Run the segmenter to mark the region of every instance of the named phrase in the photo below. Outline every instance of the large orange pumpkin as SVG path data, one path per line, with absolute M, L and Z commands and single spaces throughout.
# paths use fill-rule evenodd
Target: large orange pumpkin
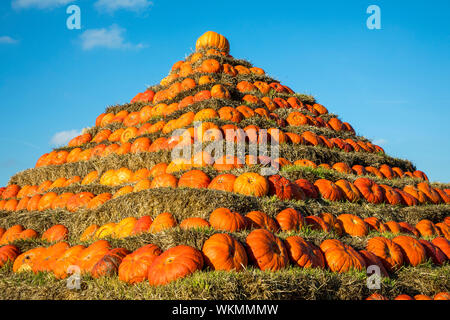
M 395 243 L 391 240 L 383 237 L 375 237 L 368 240 L 366 250 L 376 255 L 382 262 L 385 267 L 388 271 L 392 271 L 403 265 L 404 257 L 401 248 Z
M 20 253 L 20 249 L 17 247 L 13 245 L 5 245 L 7 246 L 0 247 L 0 268 L 2 267 L 9 261 L 13 263 Z
M 359 178 L 354 181 L 354 186 L 358 189 L 361 194 L 368 202 L 376 204 L 382 203 L 384 199 L 384 197 L 382 189 L 375 183 L 371 180 L 367 178 Z
M 147 215 L 148 216 L 143 216 L 137 220 L 133 230 L 131 234 L 133 235 L 137 235 L 148 231 L 153 221 L 151 217 Z
M 232 211 L 226 208 L 218 208 L 211 213 L 209 220 L 210 225 L 214 228 L 218 230 L 228 231 L 231 232 L 235 232 L 240 230 L 244 230 L 247 226 L 246 220 L 243 216 L 236 212 L 232 212 Z
M 116 248 L 109 251 L 94 265 L 91 271 L 92 278 L 98 278 L 104 276 L 112 276 L 117 274 L 120 265 L 124 257 L 130 253 L 127 249 L 121 248 Z
M 45 231 L 42 236 L 42 240 L 49 242 L 54 242 L 64 240 L 68 237 L 69 230 L 63 225 L 59 224 L 53 226 Z
M 348 234 L 352 236 L 366 236 L 368 233 L 368 227 L 366 223 L 360 218 L 354 215 L 350 214 L 342 214 L 337 217 L 338 218 L 336 219 L 340 221 L 344 231 Z
M 434 223 L 431 221 L 427 219 L 423 219 L 416 224 L 415 227 L 419 232 L 422 237 L 433 236 L 434 236 L 438 235 L 438 231 Z
M 446 260 L 449 260 L 447 258 L 440 248 L 439 248 L 430 242 L 426 240 L 422 239 L 419 240 L 420 243 L 424 248 L 426 252 L 428 258 L 431 258 L 434 264 L 438 265 L 442 265 Z
M 88 241 L 94 239 L 96 231 L 100 228 L 99 227 L 97 224 L 93 224 L 86 228 L 85 230 L 80 237 L 80 241 Z
M 88 247 L 82 250 L 78 255 L 74 265 L 78 265 L 83 273 L 90 273 L 95 264 L 107 253 L 111 250 L 110 245 L 107 241 L 103 240 L 98 240 L 92 244 Z
M 177 222 L 171 213 L 167 212 L 166 212 L 159 214 L 153 221 L 150 226 L 149 231 L 151 233 L 156 233 L 176 226 Z
M 292 262 L 300 267 L 305 268 L 317 268 L 315 267 L 324 268 L 325 266 L 325 262 L 323 254 L 320 249 L 311 243 L 309 243 L 302 238 L 298 236 L 291 236 L 285 239 L 284 243 L 288 253 L 289 258 Z
M 392 241 L 397 244 L 400 248 L 402 252 L 405 262 L 413 266 L 416 266 L 426 261 L 426 252 L 425 250 L 418 240 L 408 236 L 398 236 L 394 238 L 393 237 Z
M 222 174 L 217 176 L 212 180 L 208 186 L 208 189 L 211 189 L 224 191 L 229 192 L 233 192 L 234 187 L 234 183 L 237 177 L 235 175 L 231 174 Z
M 449 259 L 450 261 L 450 242 L 446 239 L 442 237 L 437 237 L 432 240 L 432 244 L 439 248 L 446 256 L 448 260 Z
M 283 210 L 277 214 L 276 219 L 282 231 L 294 231 L 301 230 L 305 224 L 304 218 L 300 212 L 292 208 L 288 208 L 284 210 Z
M 275 233 L 279 231 L 280 227 L 277 222 L 266 214 L 260 211 L 252 211 L 248 213 L 247 213 L 245 217 L 247 221 L 247 225 L 256 229 L 266 229 L 270 231 Z
M 259 197 L 266 196 L 269 190 L 269 186 L 266 178 L 256 173 L 248 172 L 237 177 L 234 183 L 233 191 L 238 194 L 249 195 Z
M 224 270 L 228 271 L 233 270 L 239 271 L 247 267 L 248 260 L 247 255 L 245 250 L 241 243 L 229 235 L 227 234 L 215 234 L 205 241 L 202 249 L 205 259 L 206 264 L 214 270 Z
M 438 193 L 427 183 L 426 182 L 422 182 L 417 184 L 417 188 L 425 194 L 433 204 L 438 204 L 442 202 L 442 200 Z
M 382 262 L 375 254 L 366 250 L 360 250 L 359 253 L 363 258 L 365 261 L 367 266 L 369 266 L 374 265 L 379 267 L 380 269 L 381 275 L 384 277 L 389 277 L 388 271 L 387 271 Z
M 3 234 L 0 239 L 0 245 L 4 245 L 12 242 L 18 239 L 19 236 L 22 231 L 24 231 L 24 229 L 22 225 L 14 225 L 6 230 Z
M 157 246 L 152 244 L 147 245 L 142 247 L 124 257 L 118 269 L 119 280 L 132 284 L 141 282 L 147 279 L 148 271 L 149 268 L 154 261 L 162 252 Z
M 228 41 L 224 36 L 212 31 L 208 31 L 200 37 L 198 39 L 196 43 L 196 50 L 198 50 L 202 48 L 206 48 L 213 47 L 218 49 L 228 54 L 230 49 L 230 46 Z
M 164 285 L 176 280 L 183 278 L 203 268 L 203 264 L 204 262 L 202 253 L 196 249 L 189 246 L 181 245 L 169 249 L 164 252 L 155 259 L 148 270 L 148 280 L 150 285 L 155 286 Z
M 25 252 L 19 255 L 14 262 L 13 267 L 13 272 L 17 273 L 26 272 L 32 271 L 32 269 L 37 258 L 41 256 L 45 251 L 47 248 L 42 247 L 39 247 L 32 249 Z
M 267 270 L 276 271 L 285 268 L 288 264 L 289 260 L 287 251 L 282 241 L 277 237 L 267 230 L 263 229 L 256 229 L 249 234 L 246 239 L 247 249 L 249 259 L 254 263 L 262 270 Z
M 338 201 L 342 199 L 342 194 L 340 189 L 333 182 L 326 179 L 318 179 L 320 180 L 316 180 L 314 184 L 318 189 L 320 193 L 323 198 L 332 201 Z
M 202 188 L 207 188 L 210 182 L 210 178 L 203 172 L 199 170 L 190 170 L 182 175 L 178 181 L 178 187 Z
M 338 240 L 334 239 L 329 239 L 322 242 L 320 246 L 321 249 L 324 254 L 326 262 L 331 271 L 340 273 L 350 271 L 348 270 L 355 269 L 361 271 L 365 269 L 366 265 L 364 260 L 358 252 L 348 245 L 344 244 Z
M 85 248 L 83 245 L 77 245 L 67 249 L 53 264 L 51 268 L 56 278 L 61 279 L 65 279 L 68 275 L 69 267 L 75 264 L 77 257 Z
M 361 197 L 359 192 L 357 188 L 350 182 L 344 179 L 343 179 L 336 181 L 335 184 L 341 191 L 341 192 L 346 199 L 350 202 L 357 202 L 359 201 Z
M 124 238 L 131 236 L 138 219 L 134 217 L 129 217 L 120 221 L 116 226 L 114 230 L 114 237 L 119 239 Z

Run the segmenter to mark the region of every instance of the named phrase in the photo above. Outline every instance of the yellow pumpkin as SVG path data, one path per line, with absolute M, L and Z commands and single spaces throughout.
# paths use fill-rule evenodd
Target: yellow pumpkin
M 208 31 L 199 38 L 196 43 L 196 50 L 201 49 L 199 48 L 215 47 L 228 54 L 230 49 L 230 46 L 228 41 L 224 36 L 212 31 Z

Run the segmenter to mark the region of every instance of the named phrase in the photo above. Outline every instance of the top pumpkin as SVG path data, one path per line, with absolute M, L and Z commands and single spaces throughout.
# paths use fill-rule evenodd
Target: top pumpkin
M 196 50 L 198 50 L 202 48 L 214 47 L 219 49 L 227 54 L 229 54 L 230 48 L 229 42 L 228 41 L 224 36 L 212 31 L 208 31 L 199 38 L 196 43 Z

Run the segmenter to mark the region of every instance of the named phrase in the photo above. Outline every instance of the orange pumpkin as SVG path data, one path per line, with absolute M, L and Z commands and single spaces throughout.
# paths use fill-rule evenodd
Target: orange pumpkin
M 294 209 L 290 208 L 283 210 L 277 214 L 276 219 L 282 231 L 289 231 L 293 230 L 294 231 L 301 230 L 305 224 L 304 218 L 300 212 Z
M 76 260 L 74 264 L 80 267 L 82 273 L 90 273 L 95 265 L 104 255 L 108 253 L 110 249 L 110 245 L 107 241 L 103 240 L 98 240 L 92 244 L 88 247 L 82 250 L 78 255 Z
M 68 199 L 66 207 L 69 212 L 74 212 L 84 208 L 86 208 L 89 203 L 94 197 L 94 195 L 90 192 L 82 192 L 74 195 L 69 199 Z
M 13 245 L 5 245 L 7 246 L 0 247 L 0 268 L 2 268 L 8 261 L 13 263 L 20 253 L 20 249 L 17 247 Z
M 151 233 L 156 233 L 176 226 L 177 222 L 171 213 L 167 212 L 166 212 L 159 214 L 153 221 L 150 226 L 149 231 Z
M 442 202 L 442 200 L 438 193 L 427 183 L 426 182 L 422 182 L 417 184 L 417 189 L 423 192 L 433 204 L 438 204 Z
M 358 189 L 361 194 L 368 202 L 376 204 L 382 203 L 384 199 L 384 197 L 382 189 L 375 183 L 371 180 L 367 178 L 359 178 L 354 181 L 354 186 Z
M 59 225 L 55 225 L 48 229 L 44 232 L 41 239 L 48 242 L 52 242 L 61 241 L 67 239 L 69 231 L 64 225 L 58 224 Z
M 33 265 L 34 267 L 34 262 L 45 252 L 47 248 L 42 247 L 38 247 L 27 251 L 19 255 L 15 260 L 13 266 L 13 272 L 17 273 L 26 272 L 32 271 Z
M 358 252 L 365 261 L 367 266 L 369 266 L 374 265 L 379 267 L 380 269 L 381 275 L 384 277 L 389 277 L 388 271 L 387 271 L 382 262 L 376 255 L 366 250 L 360 250 Z
M 118 269 L 119 280 L 132 284 L 142 282 L 147 279 L 148 271 L 150 267 L 154 261 L 162 252 L 157 246 L 152 244 L 149 244 L 138 249 L 132 253 L 124 257 Z
M 210 182 L 210 178 L 203 172 L 199 170 L 190 170 L 182 175 L 179 180 L 178 183 L 178 187 L 200 188 L 207 188 Z
M 416 266 L 426 261 L 426 252 L 425 250 L 418 240 L 408 236 L 398 236 L 394 238 L 393 237 L 392 241 L 397 244 L 402 252 L 405 262 L 413 266 Z
M 248 213 L 245 217 L 248 226 L 251 227 L 258 229 L 266 229 L 270 231 L 275 233 L 279 231 L 280 227 L 277 222 L 266 214 L 260 211 L 252 211 Z
M 94 239 L 96 232 L 99 228 L 100 227 L 96 224 L 92 224 L 87 228 L 85 230 L 80 237 L 80 241 L 88 241 Z
M 357 202 L 360 200 L 361 196 L 357 188 L 350 182 L 344 179 L 342 179 L 335 182 L 336 186 L 341 190 L 341 192 L 349 202 Z
M 302 238 L 298 236 L 289 236 L 284 242 L 285 246 L 287 250 L 290 261 L 300 267 L 305 268 L 325 268 L 325 260 L 323 254 L 320 249 L 311 243 L 307 242 Z
M 415 227 L 423 237 L 430 236 L 434 236 L 438 235 L 438 231 L 436 227 L 433 222 L 427 219 L 423 219 L 416 224 Z
M 65 209 L 67 205 L 68 200 L 75 194 L 71 193 L 63 193 L 53 200 L 51 207 L 52 210 L 59 209 Z
M 223 174 L 217 176 L 212 180 L 208 186 L 208 189 L 211 189 L 224 191 L 229 192 L 233 192 L 234 186 L 235 181 L 237 177 L 235 175 L 231 174 Z
M 114 237 L 119 239 L 124 238 L 131 236 L 135 226 L 138 219 L 137 219 L 133 217 L 129 217 L 120 221 L 116 226 L 114 230 Z
M 68 271 L 70 271 L 69 267 L 75 264 L 77 257 L 85 248 L 83 245 L 77 245 L 67 249 L 53 264 L 51 268 L 54 274 L 57 279 L 65 279 L 68 275 Z
M 337 201 L 341 200 L 342 196 L 341 190 L 331 181 L 324 179 L 318 179 L 320 180 L 316 180 L 314 184 L 318 189 L 320 193 L 323 198 L 332 201 Z
M 150 188 L 161 188 L 165 187 L 176 188 L 178 184 L 178 179 L 174 176 L 172 174 L 166 173 L 165 174 L 161 174 L 157 176 L 152 180 Z
M 0 245 L 4 245 L 12 242 L 18 239 L 20 234 L 20 233 L 24 231 L 24 229 L 22 225 L 14 225 L 6 230 L 3 234 L 0 239 Z
M 233 191 L 238 194 L 249 195 L 259 197 L 266 196 L 269 190 L 269 186 L 266 178 L 256 173 L 248 172 L 237 177 L 234 183 Z
M 164 285 L 171 282 L 185 277 L 203 268 L 203 262 L 204 264 L 202 253 L 196 249 L 189 246 L 180 245 L 167 250 L 157 257 L 148 269 L 148 280 L 151 286 L 155 286 Z
M 403 200 L 401 195 L 393 188 L 387 185 L 382 184 L 380 185 L 379 185 L 383 193 L 386 202 L 392 205 L 398 205 L 402 204 Z
M 385 267 L 388 271 L 392 271 L 403 265 L 404 258 L 400 246 L 391 240 L 383 237 L 375 237 L 368 240 L 366 250 L 376 255 L 382 262 Z
M 97 181 L 98 175 L 98 171 L 92 171 L 86 175 L 81 182 L 81 185 L 87 185 L 93 183 L 96 179 Z
M 187 218 L 183 220 L 180 224 L 180 228 L 184 229 L 201 228 L 206 228 L 210 227 L 210 226 L 209 222 L 204 219 L 196 217 L 190 217 L 192 218 Z
M 38 211 L 42 211 L 46 210 L 51 209 L 51 207 L 53 202 L 58 196 L 59 195 L 54 192 L 51 192 L 44 194 L 41 198 L 38 204 Z
M 348 270 L 355 269 L 361 271 L 365 269 L 366 265 L 364 260 L 358 252 L 348 245 L 344 244 L 338 240 L 334 239 L 329 239 L 321 242 L 320 248 L 324 254 L 325 259 L 326 263 L 331 271 L 340 273 L 350 271 Z
M 205 241 L 202 249 L 205 259 L 206 264 L 214 270 L 222 270 L 229 271 L 233 270 L 238 271 L 242 270 L 247 267 L 248 260 L 246 252 L 241 243 L 229 235 L 227 234 L 215 234 Z
M 243 216 L 236 212 L 232 212 L 232 211 L 226 208 L 218 208 L 211 213 L 209 220 L 210 225 L 214 228 L 218 230 L 233 232 L 241 230 L 244 230 L 247 226 L 246 220 Z
M 449 259 L 450 261 L 450 242 L 446 239 L 442 237 L 437 237 L 432 240 L 432 244 L 439 248 L 446 256 L 448 260 Z
M 354 215 L 350 214 L 342 214 L 337 217 L 338 218 L 336 219 L 340 221 L 344 231 L 348 234 L 352 236 L 366 236 L 368 233 L 368 227 L 366 223 L 360 218 Z
M 248 258 L 257 266 L 262 270 L 267 270 L 276 271 L 285 268 L 289 263 L 288 253 L 282 241 L 267 230 L 263 229 L 256 229 L 249 234 L 246 239 Z

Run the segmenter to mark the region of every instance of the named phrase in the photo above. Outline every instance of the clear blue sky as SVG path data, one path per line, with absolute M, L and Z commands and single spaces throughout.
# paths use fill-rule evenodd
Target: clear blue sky
M 14 173 L 34 166 L 38 157 L 67 135 L 93 125 L 96 117 L 109 105 L 127 102 L 147 85 L 155 84 L 167 74 L 172 64 L 193 50 L 197 37 L 209 29 L 219 32 L 230 38 L 232 56 L 247 59 L 298 92 L 311 93 L 331 111 L 352 124 L 358 133 L 372 139 L 384 147 L 389 155 L 409 159 L 434 181 L 450 182 L 450 129 L 450 0 L 418 1 L 271 1 L 180 1 L 144 0 L 93 0 L 89 1 L 51 0 L 5 0 L 0 2 L 0 105 L 3 123 L 0 138 L 0 185 L 4 185 Z M 71 3 L 81 7 L 82 30 L 68 30 L 66 26 L 66 9 Z M 367 6 L 377 4 L 381 9 L 382 30 L 369 30 L 366 26 Z

